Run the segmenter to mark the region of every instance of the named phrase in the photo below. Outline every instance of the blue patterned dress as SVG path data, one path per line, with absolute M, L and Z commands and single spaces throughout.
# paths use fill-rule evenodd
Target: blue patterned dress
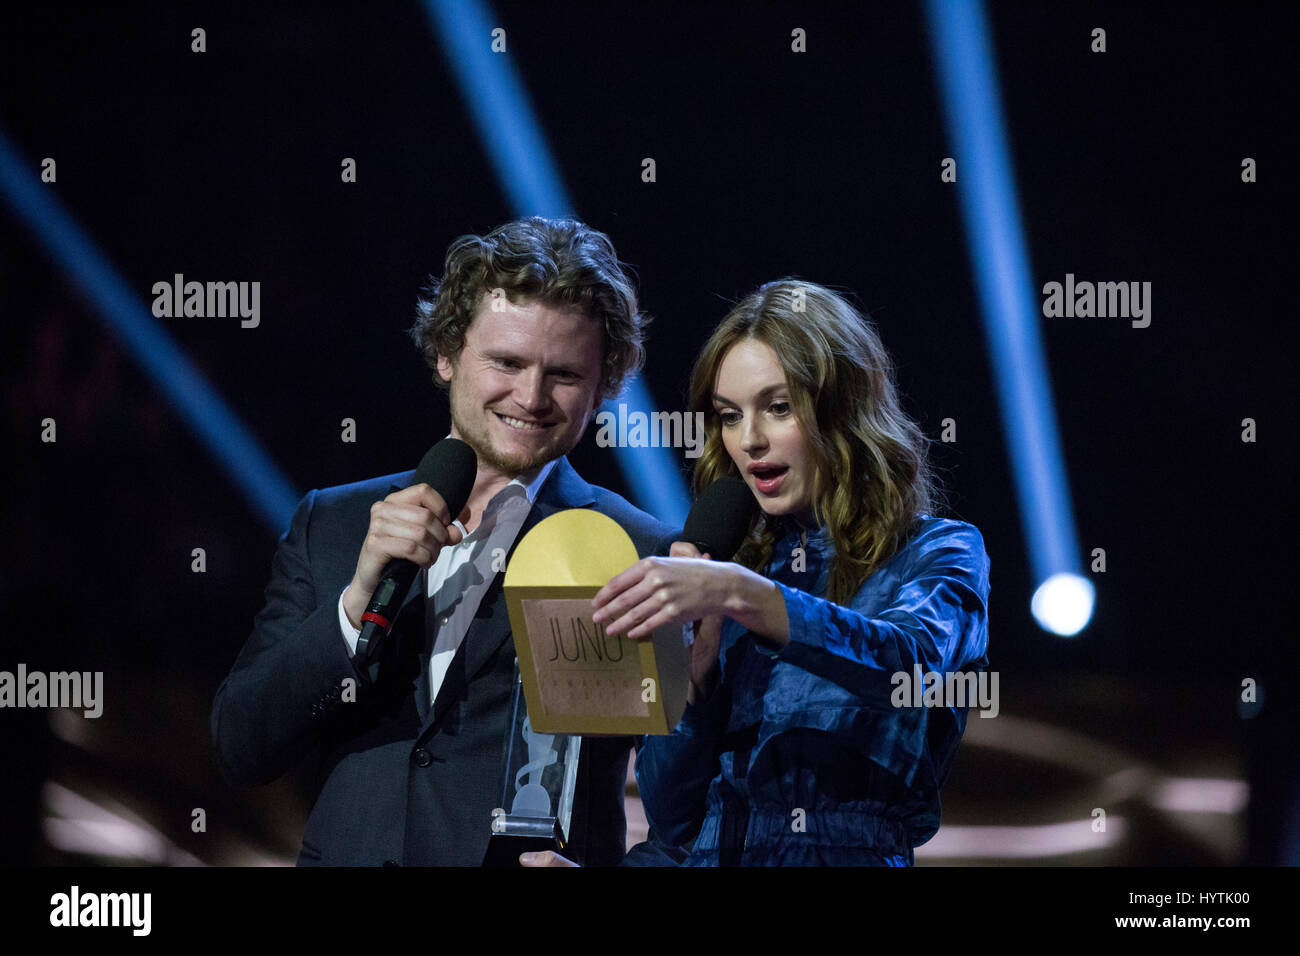
M 987 666 L 989 563 L 979 531 L 969 523 L 923 515 L 916 520 L 909 543 L 867 579 L 847 608 L 823 598 L 833 546 L 820 528 L 807 535 L 804 570 L 791 558 L 802 539 L 793 531 L 777 542 L 766 576 L 782 590 L 789 618 L 789 644 L 779 649 L 726 618 L 721 634 L 719 683 L 708 699 L 689 706 L 672 734 L 646 737 L 636 761 L 637 778 L 649 824 L 666 843 L 693 847 L 685 865 L 912 865 L 914 849 L 936 833 L 940 817 L 939 793 L 966 725 L 966 707 L 893 706 L 896 673 L 977 671 Z

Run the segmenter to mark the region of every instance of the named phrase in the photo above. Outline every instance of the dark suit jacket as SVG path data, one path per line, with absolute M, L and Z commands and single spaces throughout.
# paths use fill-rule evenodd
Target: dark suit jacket
M 301 502 L 276 551 L 264 609 L 256 616 L 253 632 L 215 698 L 210 721 L 218 762 L 228 781 L 239 787 L 269 783 L 313 753 L 320 759 L 320 789 L 305 829 L 299 865 L 479 865 L 490 838 L 491 811 L 501 803 L 504 737 L 514 678 L 514 650 L 500 573 L 490 587 L 445 678 L 432 713 L 428 706 L 429 647 L 425 636 L 423 578 L 418 578 L 384 647 L 377 680 L 368 687 L 354 668 L 339 630 L 337 606 L 340 593 L 350 581 L 368 528 L 370 505 L 414 480 L 412 472 L 309 493 Z M 613 865 L 623 858 L 626 826 L 623 799 L 630 737 L 584 738 L 567 856 L 586 865 Z M 562 457 L 543 485 L 515 543 L 540 520 L 564 508 L 593 507 L 625 528 L 641 556 L 652 554 L 672 530 L 606 489 L 588 485 Z M 345 685 L 358 687 L 355 702 L 343 702 Z

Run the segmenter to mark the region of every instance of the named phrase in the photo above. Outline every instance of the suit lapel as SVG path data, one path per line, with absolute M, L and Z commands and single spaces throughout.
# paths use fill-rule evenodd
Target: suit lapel
M 511 635 L 508 609 L 503 592 L 504 572 L 499 572 L 486 593 L 445 677 L 432 713 L 423 722 L 423 735 L 428 733 L 452 703 L 462 697 L 469 680 L 481 671 Z M 507 566 L 516 546 L 536 524 L 558 511 L 592 505 L 595 500 L 591 487 L 573 470 L 565 457 L 561 457 L 538 493 L 533 505 L 507 555 Z M 428 698 L 428 646 L 424 662 L 424 700 Z
M 430 704 L 430 661 L 431 651 L 426 620 L 426 602 L 416 598 L 423 598 L 427 593 L 427 568 L 417 576 L 417 581 L 403 607 L 409 604 L 414 605 L 405 612 L 414 621 L 418 622 L 418 630 L 409 634 L 409 639 L 416 641 L 420 651 L 418 657 L 419 665 L 415 683 L 416 708 L 421 725 L 425 723 L 429 716 Z

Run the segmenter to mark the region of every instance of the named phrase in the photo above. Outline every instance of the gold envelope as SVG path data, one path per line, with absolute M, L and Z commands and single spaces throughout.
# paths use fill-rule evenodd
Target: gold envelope
M 639 560 L 635 546 L 621 526 L 610 517 L 589 509 L 572 509 L 556 513 L 537 524 L 518 544 L 507 567 L 504 588 L 531 727 L 537 732 L 572 734 L 664 734 L 672 732 L 684 708 L 687 677 L 687 654 L 680 625 L 663 626 L 649 639 L 633 640 L 624 635 L 611 636 L 591 621 L 591 598 L 614 576 Z

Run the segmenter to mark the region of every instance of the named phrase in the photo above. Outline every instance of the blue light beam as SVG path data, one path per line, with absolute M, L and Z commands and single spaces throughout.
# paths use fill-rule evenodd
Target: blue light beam
M 288 526 L 299 496 L 258 443 L 162 327 L 154 319 L 150 311 L 56 198 L 56 186 L 40 182 L 34 171 L 38 167 L 22 157 L 0 129 L 0 192 L 58 265 L 90 301 L 108 330 L 122 343 L 249 500 L 259 515 L 278 533 Z
M 492 32 L 498 25 L 491 22 L 487 5 L 475 0 L 452 2 L 425 0 L 424 8 L 464 98 L 497 177 L 516 216 L 571 217 L 573 208 L 510 54 L 491 52 Z M 690 505 L 684 480 L 667 448 L 615 448 L 621 471 L 636 503 L 670 524 L 682 526 Z M 641 411 L 649 417 L 655 405 L 643 381 L 636 377 L 629 382 L 621 399 L 630 412 Z M 602 409 L 618 413 L 612 400 L 604 403 Z
M 1005 130 L 1005 122 L 983 5 L 977 0 L 927 0 L 929 25 L 949 133 L 960 170 L 957 187 L 984 320 L 984 330 L 997 384 L 1002 422 L 1015 480 L 1023 529 L 1033 571 L 1047 606 L 1063 580 L 1075 581 L 1066 591 L 1077 596 L 1081 584 L 1087 600 L 1071 602 L 1074 612 L 1067 621 L 1047 623 L 1036 607 L 1035 615 L 1046 628 L 1062 634 L 1076 633 L 1092 614 L 1092 585 L 1082 574 L 1070 497 L 1038 321 L 1039 304 L 1031 280 L 1023 228 Z

